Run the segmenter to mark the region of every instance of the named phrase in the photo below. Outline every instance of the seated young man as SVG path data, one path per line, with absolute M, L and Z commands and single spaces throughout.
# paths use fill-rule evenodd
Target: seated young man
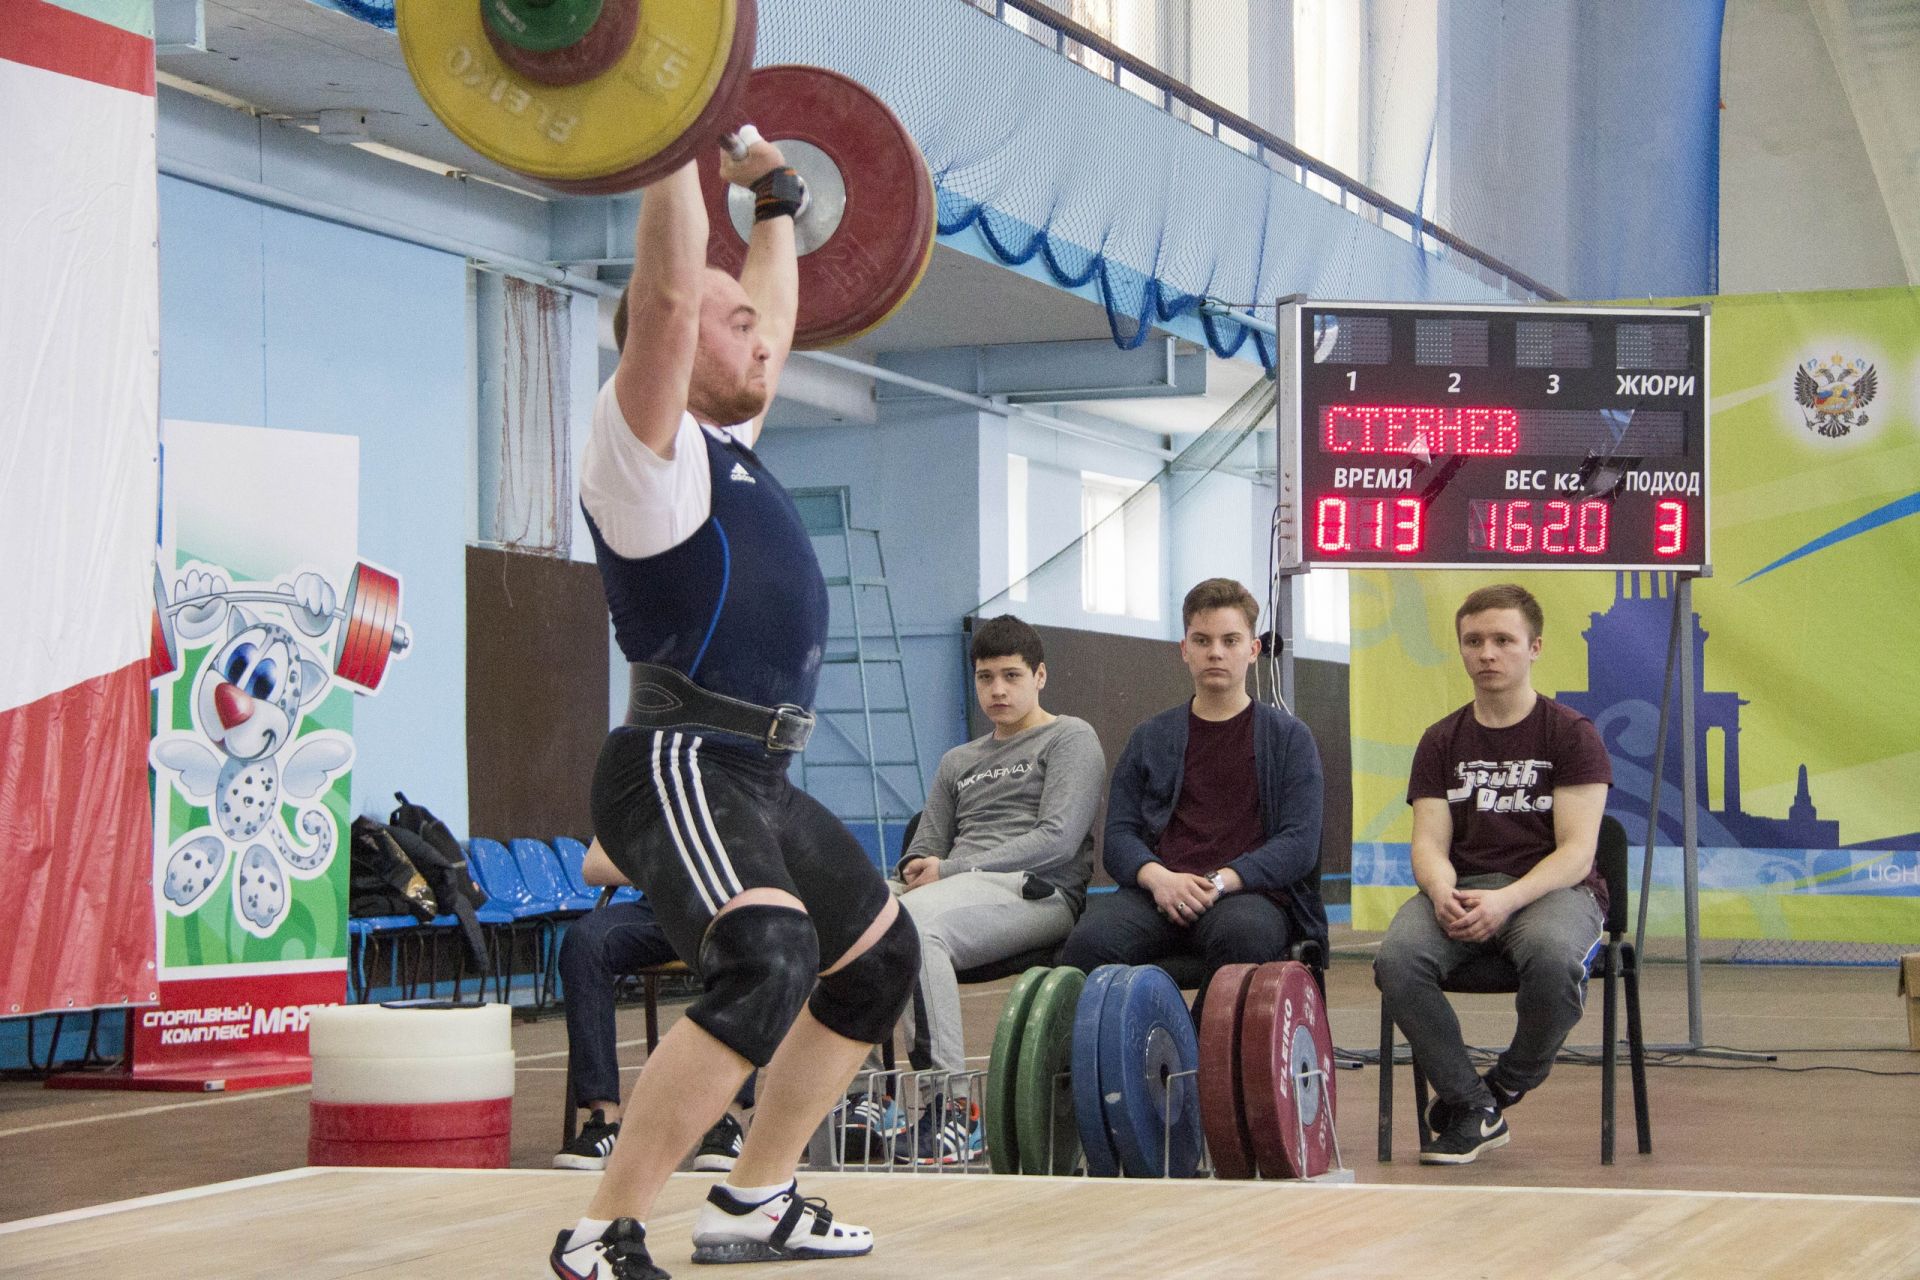
M 645 898 L 632 901 L 610 901 L 570 923 L 563 936 L 558 960 L 568 1031 L 568 1071 L 577 1105 L 586 1115 L 576 1136 L 551 1160 L 554 1169 L 603 1170 L 619 1133 L 621 1116 L 615 1009 L 616 988 L 621 976 L 678 959 Z M 703 1137 L 693 1167 L 701 1171 L 730 1171 L 744 1139 L 743 1121 L 753 1105 L 755 1076 L 749 1076 L 729 1111 Z M 628 883 L 595 840 L 590 847 L 582 874 L 588 885 L 623 886 Z
M 1594 868 L 1596 840 L 1611 779 L 1610 761 L 1595 726 L 1577 712 L 1535 692 L 1529 673 L 1542 648 L 1543 614 L 1534 596 L 1518 585 L 1495 585 L 1472 592 L 1456 613 L 1458 647 L 1474 689 L 1473 700 L 1426 730 L 1415 753 L 1407 797 L 1413 809 L 1412 865 L 1419 892 L 1403 905 L 1391 922 L 1374 967 L 1382 997 L 1437 1095 L 1430 1116 L 1434 1136 L 1421 1150 L 1422 1163 L 1464 1164 L 1510 1140 L 1504 1113 L 1545 1079 L 1558 1050 L 1582 1015 L 1588 958 L 1603 929 L 1606 887 Z M 1486 951 L 1506 956 L 1519 974 L 1518 1021 L 1512 1042 L 1483 1079 L 1473 1071 L 1459 1023 L 1440 986 L 1454 970 Z
M 921 935 L 919 980 L 906 1014 L 915 1069 L 940 1071 L 937 1087 L 945 1094 L 945 1074 L 966 1069 L 957 971 L 1056 944 L 1067 935 L 1084 902 L 1092 862 L 1093 828 L 1105 772 L 1105 756 L 1093 728 L 1081 719 L 1049 713 L 1039 703 L 1047 678 L 1041 638 L 1030 625 L 1010 614 L 984 621 L 973 632 L 971 647 L 976 698 L 994 731 L 945 753 L 937 770 L 917 830 L 890 883 Z M 938 1097 L 919 1123 L 911 1155 L 923 1162 L 954 1163 L 979 1151 L 980 1130 L 963 1097 L 948 1106 Z
M 1218 577 L 1196 585 L 1185 597 L 1180 653 L 1193 678 L 1194 697 L 1136 727 L 1115 768 L 1110 788 L 1103 861 L 1117 888 L 1095 897 L 1067 940 L 1060 962 L 1089 971 L 1105 963 L 1146 964 L 1184 953 L 1200 957 L 1206 972 L 1193 1012 L 1199 1017 L 1206 984 L 1221 965 L 1284 960 L 1292 944 L 1312 937 L 1324 946 L 1328 925 L 1319 885 L 1323 787 L 1317 748 L 1305 724 L 1279 707 L 1254 701 L 1246 691 L 1246 675 L 1258 651 L 1258 604 L 1243 585 Z

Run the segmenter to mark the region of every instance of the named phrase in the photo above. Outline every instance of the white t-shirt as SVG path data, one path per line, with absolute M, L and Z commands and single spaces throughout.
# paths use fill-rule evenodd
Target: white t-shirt
M 638 559 L 661 554 L 689 538 L 708 518 L 711 511 L 711 476 L 702 430 L 724 440 L 721 431 L 702 427 L 690 413 L 684 411 L 673 441 L 672 458 L 662 457 L 634 435 L 621 410 L 611 378 L 597 395 L 581 478 L 581 500 L 611 549 L 625 558 Z M 724 429 L 743 445 L 750 442 L 750 423 Z

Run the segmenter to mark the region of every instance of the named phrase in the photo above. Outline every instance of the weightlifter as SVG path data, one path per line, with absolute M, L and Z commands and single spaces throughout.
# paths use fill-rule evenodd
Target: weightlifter
M 1463 1165 L 1510 1140 L 1504 1112 L 1545 1079 L 1557 1053 L 1582 1013 L 1589 955 L 1601 936 L 1607 890 L 1594 865 L 1597 836 L 1611 778 L 1610 759 L 1590 720 L 1533 690 L 1530 672 L 1541 650 L 1543 612 L 1526 588 L 1506 583 L 1475 590 L 1455 613 L 1458 648 L 1474 689 L 1473 700 L 1426 730 L 1416 750 L 1407 794 L 1413 811 L 1411 859 L 1419 892 L 1405 903 L 1391 922 L 1374 966 L 1382 998 L 1438 1096 L 1428 1115 L 1433 1136 L 1420 1150 L 1422 1163 Z M 1518 972 L 1517 1023 L 1512 1043 L 1485 1076 L 1475 1075 L 1457 1018 L 1440 986 L 1452 971 L 1485 951 L 1504 955 Z
M 828 621 L 828 597 L 813 549 L 789 496 L 751 450 L 790 348 L 799 293 L 794 224 L 806 189 L 774 145 L 759 141 L 721 162 L 722 177 L 755 193 L 755 221 L 740 279 L 707 267 L 708 221 L 695 167 L 687 164 L 644 191 L 632 279 L 615 320 L 620 364 L 597 398 L 580 490 L 617 638 L 632 667 L 628 723 L 608 735 L 591 794 L 594 827 L 614 864 L 646 894 L 676 952 L 699 972 L 705 991 L 649 1058 L 626 1100 L 624 1129 L 585 1217 L 557 1237 L 549 1262 L 567 1280 L 657 1280 L 642 1225 L 665 1181 L 756 1066 L 761 1073 L 756 1120 L 727 1179 L 712 1189 L 693 1227 L 696 1263 L 856 1256 L 872 1250 L 872 1232 L 836 1221 L 820 1199 L 801 1199 L 792 1174 L 811 1132 L 840 1099 L 870 1046 L 889 1034 L 911 992 L 920 954 L 915 929 L 851 834 L 822 805 L 788 783 L 788 761 L 806 743 Z

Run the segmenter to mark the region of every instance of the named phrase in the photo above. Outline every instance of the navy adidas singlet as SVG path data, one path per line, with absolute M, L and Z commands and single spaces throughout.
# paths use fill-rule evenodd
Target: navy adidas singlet
M 729 436 L 723 441 L 703 427 L 698 433 L 706 448 L 712 486 L 709 517 L 685 541 L 657 555 L 634 560 L 620 555 L 609 546 L 589 511 L 586 515 L 616 636 L 626 660 L 669 666 L 716 693 L 768 707 L 784 703 L 812 708 L 829 620 L 829 600 L 819 564 L 792 500 L 751 450 Z

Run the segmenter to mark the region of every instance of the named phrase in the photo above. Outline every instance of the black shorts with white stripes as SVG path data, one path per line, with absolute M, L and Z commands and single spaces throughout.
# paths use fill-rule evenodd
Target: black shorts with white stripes
M 729 899 L 752 887 L 775 888 L 797 896 L 813 919 L 822 969 L 832 966 L 872 923 L 890 897 L 884 878 L 846 827 L 814 798 L 789 783 L 786 757 L 765 757 L 703 741 L 698 735 L 620 726 L 611 732 L 600 756 L 593 784 L 592 810 L 596 833 L 611 859 L 647 897 L 677 954 L 695 968 L 706 927 Z

